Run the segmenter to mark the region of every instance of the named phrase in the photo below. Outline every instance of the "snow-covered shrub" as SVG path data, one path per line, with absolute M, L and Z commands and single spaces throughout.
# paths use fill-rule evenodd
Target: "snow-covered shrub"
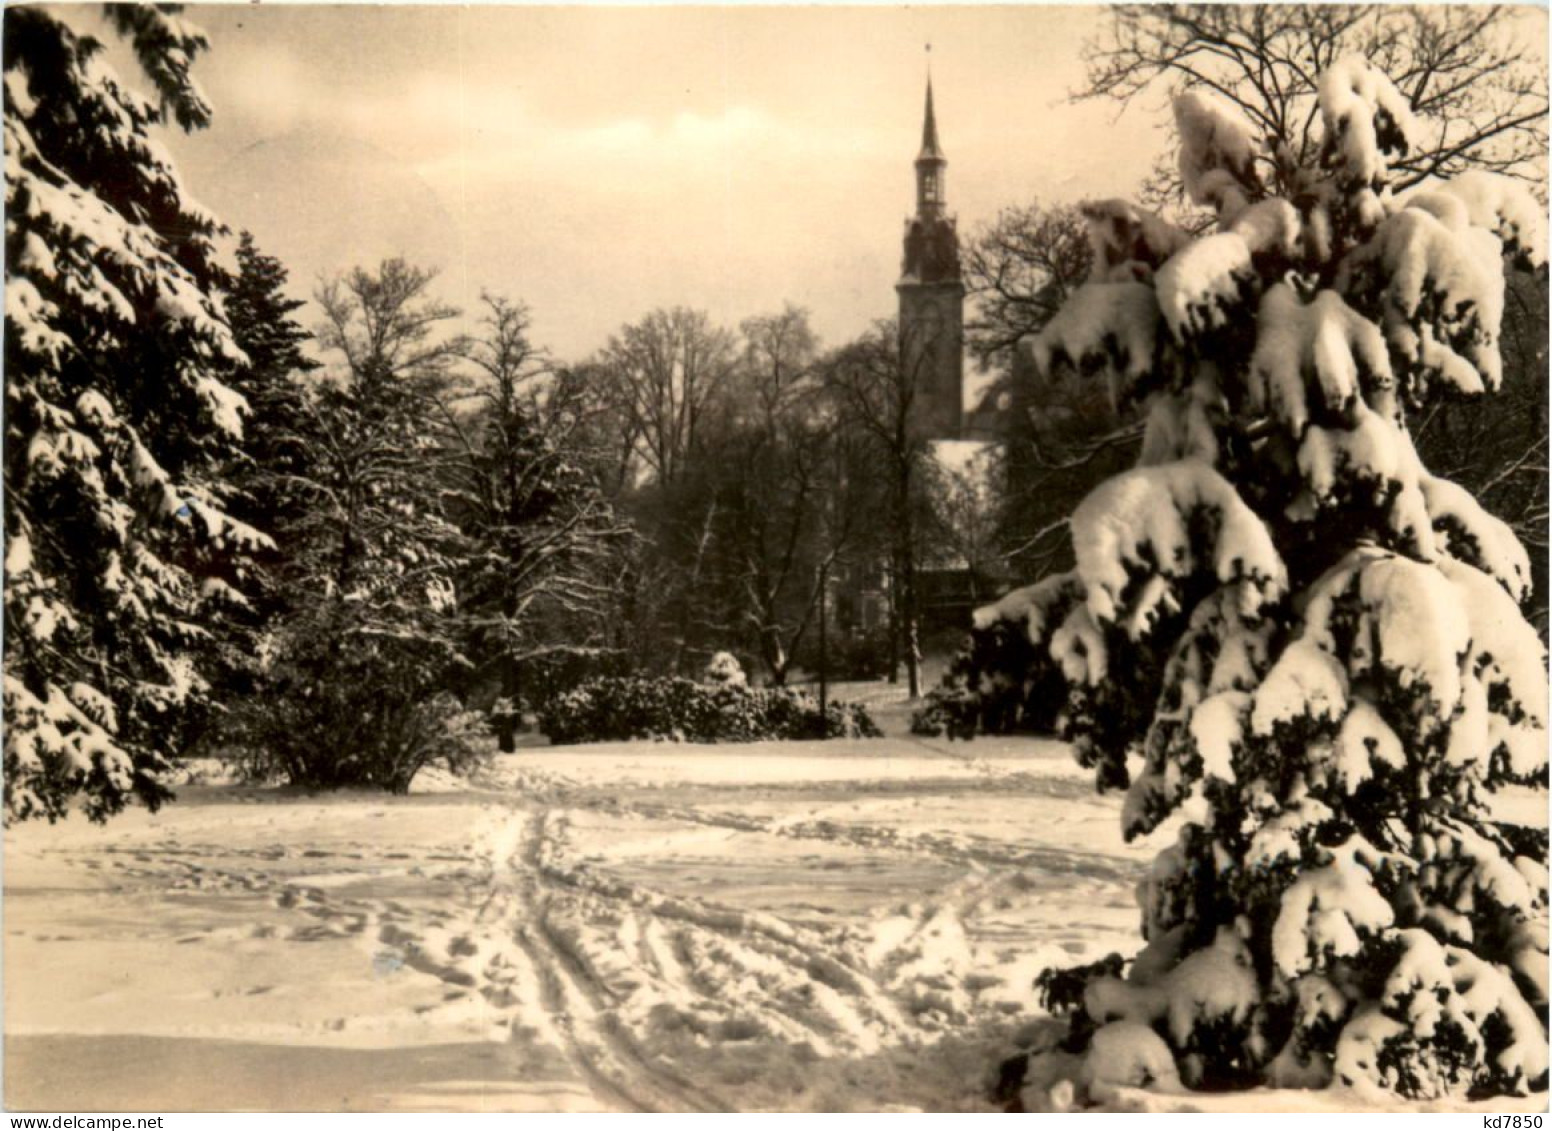
M 704 672 L 703 681 L 709 684 L 719 686 L 747 686 L 747 678 L 742 666 L 732 653 L 722 651 L 713 655 Z
M 420 769 L 437 764 L 456 774 L 467 774 L 492 754 L 488 715 L 467 709 L 452 695 L 437 689 L 437 673 L 443 670 L 433 648 L 407 648 L 404 642 L 357 637 L 349 648 L 338 647 L 346 633 L 326 617 L 320 620 L 302 618 L 288 625 L 271 661 L 260 670 L 265 693 L 234 705 L 223 734 L 250 780 L 282 779 L 294 785 L 316 789 L 364 786 L 404 794 Z
M 1065 703 L 1065 685 L 1059 663 L 1034 643 L 1041 629 L 1051 618 L 1063 619 L 1069 607 L 1083 596 L 1074 575 L 1062 574 L 1007 594 L 995 604 L 976 610 L 967 643 L 951 663 L 940 686 L 930 691 L 912 718 L 913 734 L 970 738 L 976 733 L 1051 732 L 1058 727 L 1058 716 Z
M 1337 61 L 1319 86 L 1325 144 L 1297 199 L 1275 198 L 1253 175 L 1254 133 L 1201 92 L 1180 99 L 1181 170 L 1192 199 L 1217 211 L 1218 228 L 1195 239 L 1126 204 L 1089 206 L 1096 255 L 1093 278 L 1036 342 L 1036 357 L 1065 358 L 1141 404 L 1147 425 L 1140 465 L 1097 488 L 1071 517 L 1076 569 L 979 611 L 971 645 L 935 708 L 959 730 L 1055 725 L 1104 786 L 1127 786 L 1122 828 L 1130 840 L 1174 819 L 1180 830 L 1138 889 L 1145 946 L 1125 973 L 1088 979 L 1068 1047 L 1089 1049 L 1077 1087 L 1153 1081 L 1163 1087 L 1345 1084 L 1417 1097 L 1528 1092 L 1547 1087 L 1547 867 L 1492 821 L 1493 792 L 1507 783 L 1545 781 L 1547 681 L 1544 648 L 1518 609 L 1530 583 L 1529 559 L 1506 525 L 1419 463 L 1407 415 L 1442 398 L 1475 396 L 1498 387 L 1504 260 L 1543 262 L 1542 209 L 1516 184 L 1476 173 L 1398 197 L 1387 189 L 1387 162 L 1407 150 L 1411 124 L 1404 97 L 1362 58 Z
M 678 678 L 600 677 L 554 697 L 540 712 L 539 727 L 556 745 L 641 739 L 698 742 L 728 742 L 873 737 L 881 733 L 862 705 L 831 701 L 822 717 L 817 700 L 806 692 L 779 687 L 755 688 L 733 683 L 709 684 Z

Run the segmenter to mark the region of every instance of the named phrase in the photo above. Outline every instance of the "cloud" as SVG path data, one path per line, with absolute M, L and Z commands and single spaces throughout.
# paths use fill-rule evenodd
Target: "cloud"
M 209 89 L 222 125 L 232 118 L 241 117 L 249 128 L 260 134 L 281 134 L 296 128 L 315 117 L 317 108 L 328 104 L 329 92 L 319 89 L 294 53 L 267 45 L 221 58 L 222 66 L 207 68 L 202 74 L 202 80 Z
M 1029 10 L 756 10 L 450 9 L 263 5 L 211 17 L 213 52 L 200 73 L 217 107 L 217 126 L 201 137 L 168 139 L 193 188 L 237 223 L 247 223 L 307 281 L 317 271 L 399 250 L 443 267 L 446 298 L 468 304 L 483 286 L 529 300 L 548 343 L 574 357 L 594 348 L 610 330 L 659 304 L 687 303 L 731 321 L 790 299 L 812 306 L 819 328 L 834 341 L 893 309 L 901 221 L 913 202 L 910 164 L 921 129 L 920 45 L 926 32 L 944 47 L 938 109 L 950 155 L 950 200 L 966 233 L 1001 206 L 1037 193 L 1052 199 L 1126 191 L 1135 178 L 1116 176 L 1119 162 L 1145 169 L 1152 143 L 1105 107 L 1058 104 L 1088 15 L 1048 16 Z
M 669 131 L 673 143 L 677 145 L 722 148 L 742 144 L 773 135 L 776 131 L 776 124 L 764 114 L 752 108 L 733 105 L 717 116 L 707 116 L 691 112 L 683 112 L 676 116 Z

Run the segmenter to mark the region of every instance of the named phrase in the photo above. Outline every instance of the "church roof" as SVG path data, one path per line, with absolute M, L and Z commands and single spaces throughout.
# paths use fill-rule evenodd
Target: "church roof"
M 934 109 L 930 75 L 927 81 L 922 147 L 916 161 L 947 161 L 939 144 Z

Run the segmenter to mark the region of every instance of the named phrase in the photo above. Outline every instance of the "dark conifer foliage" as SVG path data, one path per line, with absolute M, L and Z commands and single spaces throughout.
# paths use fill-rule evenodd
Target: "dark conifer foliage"
M 471 657 L 482 673 L 494 668 L 500 687 L 495 717 L 500 749 L 513 750 L 524 665 L 599 653 L 597 623 L 612 603 L 608 572 L 612 547 L 628 532 L 594 477 L 578 459 L 575 442 L 587 410 L 552 378 L 547 356 L 530 341 L 528 309 L 504 298 L 487 296 L 482 335 L 468 346 L 467 357 L 480 373 L 469 389 L 475 406 L 470 414 L 449 413 L 450 447 L 446 474 L 451 512 L 468 540 L 468 552 L 459 569 L 460 602 L 469 633 Z
M 234 336 L 248 360 L 234 372 L 232 382 L 250 405 L 240 459 L 232 474 L 235 492 L 230 509 L 250 523 L 283 539 L 265 559 L 250 597 L 259 623 L 276 612 L 282 599 L 283 561 L 292 548 L 284 540 L 284 532 L 295 528 L 308 505 L 302 486 L 310 469 L 305 432 L 310 413 L 306 377 L 321 366 L 303 348 L 313 337 L 293 315 L 307 304 L 285 295 L 288 273 L 280 261 L 259 251 L 250 232 L 242 233 L 237 255 L 239 270 L 226 299 L 226 312 Z
M 293 782 L 313 786 L 371 784 L 402 793 L 421 766 L 434 759 L 459 760 L 475 727 L 446 689 L 466 662 L 461 650 L 454 577 L 467 545 L 445 514 L 439 471 L 446 461 L 443 439 L 452 368 L 465 343 L 440 331 L 458 312 L 428 295 L 435 274 L 391 258 L 372 271 L 359 268 L 324 284 L 315 296 L 326 317 L 317 340 L 339 363 L 304 400 L 299 422 L 278 441 L 295 447 L 295 471 L 283 477 L 289 501 L 275 526 L 285 555 L 278 573 L 286 598 L 264 643 L 255 695 L 237 712 L 235 734 L 255 770 L 281 773 Z
M 189 713 L 197 711 L 209 690 L 201 666 L 213 633 L 231 607 L 242 604 L 243 553 L 267 546 L 267 538 L 225 510 L 228 487 L 220 474 L 235 458 L 246 406 L 228 382 L 244 360 L 217 301 L 228 280 L 214 256 L 218 221 L 192 204 L 152 130 L 169 122 L 191 130 L 210 116 L 188 70 L 206 41 L 171 8 L 110 9 L 110 22 L 127 37 L 159 96 L 153 102 L 128 89 L 102 59 L 103 48 L 42 9 L 15 7 L 5 12 L 6 258 L 5 661 L 5 801 L 8 816 L 57 818 L 79 797 L 85 812 L 100 820 L 136 798 L 154 806 L 169 795 L 163 776 Z

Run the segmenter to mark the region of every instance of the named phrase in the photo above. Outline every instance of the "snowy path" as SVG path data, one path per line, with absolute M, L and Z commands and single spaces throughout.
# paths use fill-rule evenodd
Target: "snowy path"
M 130 814 L 104 831 L 77 824 L 7 833 L 7 965 L 52 973 L 48 980 L 7 981 L 7 1099 L 13 1107 L 306 1107 L 508 1110 L 948 1109 L 985 1107 L 987 1076 L 1010 1033 L 1033 1012 L 1030 978 L 1042 967 L 1136 946 L 1132 888 L 1151 849 L 1119 844 L 1115 799 L 1097 797 L 1059 747 L 1032 742 L 939 749 L 898 739 L 824 747 L 680 748 L 648 745 L 535 751 L 505 759 L 476 785 L 430 782 L 445 791 L 395 800 L 368 795 L 288 799 L 274 792 L 198 787 L 160 815 Z

